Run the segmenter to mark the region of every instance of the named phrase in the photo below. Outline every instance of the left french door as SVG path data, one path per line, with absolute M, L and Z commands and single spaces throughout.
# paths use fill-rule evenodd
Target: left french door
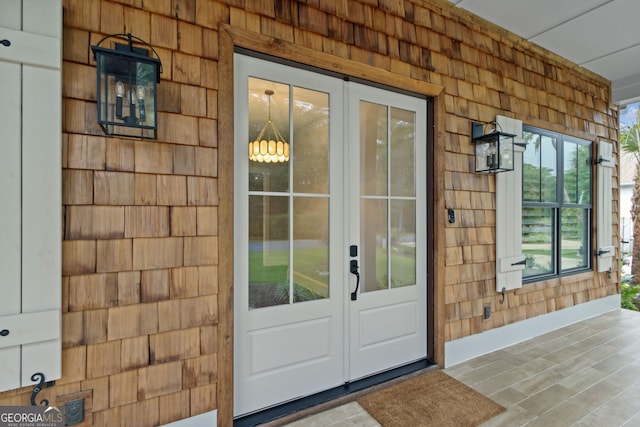
M 341 80 L 237 54 L 234 59 L 235 95 L 235 222 L 235 381 L 234 414 L 240 415 L 334 387 L 344 382 L 343 292 L 337 272 L 344 259 L 343 250 L 336 243 L 342 239 L 341 211 L 343 206 L 342 175 L 343 84 Z M 257 140 L 261 130 L 270 120 L 290 148 L 288 161 L 280 162 L 249 160 L 249 142 Z M 269 125 L 260 140 L 278 142 L 274 131 Z

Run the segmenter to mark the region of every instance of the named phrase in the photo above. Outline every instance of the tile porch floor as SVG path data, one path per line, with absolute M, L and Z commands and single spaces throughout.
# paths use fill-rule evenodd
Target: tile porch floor
M 448 374 L 503 405 L 507 411 L 485 423 L 482 427 L 507 426 L 595 426 L 640 426 L 640 313 L 626 310 L 616 310 L 568 326 L 541 336 L 468 361 L 444 370 Z M 353 400 L 319 413 L 313 409 L 267 424 L 273 426 L 311 427 L 342 426 L 374 427 L 380 425 Z

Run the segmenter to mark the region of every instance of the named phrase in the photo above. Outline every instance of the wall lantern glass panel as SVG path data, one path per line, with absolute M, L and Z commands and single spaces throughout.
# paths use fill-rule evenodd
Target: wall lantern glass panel
M 105 37 L 96 46 L 92 46 L 97 67 L 97 120 L 105 134 L 140 138 L 157 139 L 157 93 L 156 86 L 160 81 L 161 63 L 157 54 L 153 48 L 145 42 L 130 34 L 117 34 Z M 106 40 L 113 37 L 127 38 L 127 44 L 115 43 L 114 50 L 99 46 Z M 154 53 L 156 57 L 149 56 L 149 51 L 145 48 L 133 46 L 133 39 L 146 46 Z
M 475 171 L 478 173 L 496 173 L 514 170 L 514 139 L 516 135 L 502 132 L 498 130 L 498 126 L 494 121 L 487 125 L 493 125 L 495 129 L 485 134 L 485 124 L 479 123 L 472 123 L 472 139 L 475 146 Z

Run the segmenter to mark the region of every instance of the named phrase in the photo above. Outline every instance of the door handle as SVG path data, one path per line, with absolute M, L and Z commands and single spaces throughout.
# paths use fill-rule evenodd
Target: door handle
M 358 269 L 358 261 L 356 260 L 351 260 L 350 263 L 350 273 L 355 275 L 357 279 L 357 282 L 355 290 L 351 293 L 351 300 L 353 301 L 357 300 L 357 294 L 359 286 L 360 279 L 360 275 Z

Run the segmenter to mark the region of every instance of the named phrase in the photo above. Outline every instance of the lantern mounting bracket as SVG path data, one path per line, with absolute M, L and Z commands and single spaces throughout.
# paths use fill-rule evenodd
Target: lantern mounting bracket
M 148 51 L 143 48 L 133 46 L 133 38 L 137 42 L 144 45 L 150 49 L 155 55 L 159 62 L 159 72 L 157 76 L 157 83 L 160 83 L 160 75 L 163 71 L 162 64 L 160 61 L 160 57 L 153 47 L 142 39 L 133 35 L 130 33 L 120 33 L 104 36 L 94 47 L 100 47 L 100 44 L 106 40 L 113 37 L 126 38 L 127 40 L 127 44 L 117 43 L 115 45 L 115 51 L 125 51 L 127 50 L 132 53 L 142 56 L 147 56 Z

